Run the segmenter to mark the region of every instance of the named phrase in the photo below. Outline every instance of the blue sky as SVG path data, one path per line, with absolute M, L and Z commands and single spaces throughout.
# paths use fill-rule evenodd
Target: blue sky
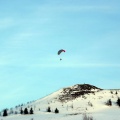
M 113 88 L 120 88 L 120 47 L 119 49 L 120 41 L 120 1 L 118 0 L 74 0 L 19 0 L 1 0 L 0 3 L 0 71 L 0 93 L 1 97 L 0 102 L 0 109 L 13 107 L 16 105 L 28 102 L 45 96 L 59 89 L 76 84 L 80 84 L 87 83 L 106 89 Z M 57 54 L 58 49 L 64 49 L 67 51 L 59 56 Z M 62 61 L 58 60 L 62 57 Z

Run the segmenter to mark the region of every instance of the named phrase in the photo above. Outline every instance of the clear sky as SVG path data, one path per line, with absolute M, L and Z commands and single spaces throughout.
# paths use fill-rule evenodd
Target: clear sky
M 86 83 L 94 85 L 98 87 L 106 89 L 113 88 L 120 88 L 120 20 L 120 0 L 0 0 L 0 109 L 13 107 L 19 104 L 38 99 L 64 87 L 70 86 L 76 84 L 82 84 Z M 57 53 L 59 49 L 64 49 L 67 51 L 59 56 L 58 57 Z M 60 61 L 60 57 L 62 60 Z

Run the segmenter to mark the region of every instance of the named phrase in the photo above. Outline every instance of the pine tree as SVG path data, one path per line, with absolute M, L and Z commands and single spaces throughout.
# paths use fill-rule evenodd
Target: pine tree
M 55 113 L 59 113 L 59 111 L 56 107 L 55 112 Z
M 20 114 L 23 114 L 23 111 L 21 107 Z
M 110 98 L 109 101 L 109 105 L 112 106 L 112 102 Z
M 33 109 L 31 108 L 30 110 L 30 114 L 33 114 Z
M 26 107 L 24 110 L 24 114 L 28 114 L 28 109 Z
M 3 116 L 6 117 L 4 116 L 8 116 L 6 108 L 3 112 Z
M 111 91 L 111 94 L 113 94 L 113 91 Z
M 51 112 L 50 106 L 49 108 L 48 106 L 47 112 Z
M 120 108 L 120 98 L 118 98 L 117 103 L 117 104 Z
M 110 98 L 106 103 L 106 105 L 111 106 L 112 106 L 112 102 Z

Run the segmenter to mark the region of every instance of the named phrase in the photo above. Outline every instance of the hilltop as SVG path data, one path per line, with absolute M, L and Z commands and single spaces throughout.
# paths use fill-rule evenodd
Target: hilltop
M 50 120 L 60 119 L 64 120 L 69 119 L 73 120 L 73 115 L 75 120 L 80 120 L 77 118 L 81 118 L 81 120 L 82 120 L 82 115 L 86 113 L 88 115 L 92 116 L 97 120 L 107 120 L 109 117 L 109 120 L 114 120 L 112 119 L 119 120 L 120 114 L 120 109 L 117 105 L 116 103 L 120 95 L 120 91 L 119 89 L 115 90 L 116 89 L 105 90 L 89 84 L 77 84 L 72 86 L 63 88 L 41 99 L 39 99 L 33 102 L 29 102 L 28 104 L 21 106 L 16 107 L 18 108 L 13 108 L 11 112 L 11 110 L 8 110 L 8 114 L 9 113 L 13 113 L 7 117 L 7 120 L 14 120 L 10 118 L 12 117 L 16 120 L 18 119 L 20 120 L 21 118 L 22 117 L 22 120 L 29 120 L 31 119 L 27 119 L 31 117 L 36 118 L 33 120 L 39 120 L 39 117 L 40 119 L 42 115 L 42 120 L 51 118 Z M 32 108 L 33 108 L 34 114 L 32 115 L 26 115 L 29 116 L 23 115 L 21 116 L 20 111 L 21 107 L 23 110 L 27 107 L 28 111 Z M 57 114 L 54 113 L 56 108 L 59 110 L 59 115 L 58 113 L 56 117 L 55 115 Z M 47 109 L 50 108 L 51 112 L 49 112 L 48 114 Z M 110 106 L 109 101 L 111 101 L 111 105 Z M 15 113 L 16 113 L 16 115 L 12 114 Z

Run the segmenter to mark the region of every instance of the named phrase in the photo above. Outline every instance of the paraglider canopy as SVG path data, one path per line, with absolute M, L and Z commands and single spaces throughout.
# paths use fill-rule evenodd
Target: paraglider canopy
M 63 52 L 67 52 L 66 51 L 62 49 L 58 51 L 58 55 L 59 55 Z

